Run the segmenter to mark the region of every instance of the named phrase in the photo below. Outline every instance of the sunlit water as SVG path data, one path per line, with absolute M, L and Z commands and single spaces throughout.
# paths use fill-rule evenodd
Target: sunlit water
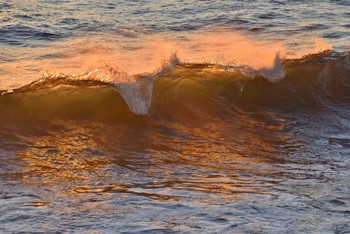
M 0 89 L 18 88 L 38 78 L 46 71 L 55 73 L 47 75 L 51 80 L 20 89 L 13 94 L 0 96 L 0 233 L 140 233 L 350 233 L 350 59 L 348 53 L 350 34 L 350 1 L 260 1 L 118 1 L 8 1 L 0 3 Z M 301 50 L 316 53 L 319 45 L 321 49 L 334 49 L 319 58 L 310 58 L 295 63 L 291 61 L 283 63 L 285 75 L 274 80 L 256 66 L 261 62 L 275 57 L 275 53 L 292 57 Z M 137 86 L 129 85 L 130 77 L 123 72 L 111 80 L 111 74 L 116 74 L 114 64 L 123 60 L 123 64 L 117 64 L 121 70 L 136 74 L 146 68 L 157 68 L 159 61 L 176 51 L 180 61 L 175 58 Z M 254 75 L 267 77 L 254 79 L 243 69 L 230 73 L 230 67 L 216 56 L 230 57 L 242 65 L 245 61 Z M 237 47 L 227 46 L 226 38 L 239 39 L 250 52 L 240 56 L 218 50 Z M 100 66 L 101 58 L 107 61 L 108 76 L 102 76 L 80 75 Z M 187 47 L 190 40 L 204 42 L 207 47 Z M 157 48 L 157 53 L 165 53 L 159 58 L 149 57 L 150 48 Z M 85 83 L 66 81 L 67 78 L 89 77 Z M 157 39 L 145 53 L 141 47 L 150 42 L 147 38 Z M 215 39 L 225 44 L 213 45 L 207 39 L 216 33 Z M 260 56 L 251 56 L 251 48 L 258 48 Z M 196 65 L 180 64 L 183 58 L 187 59 Z M 272 64 L 273 70 L 281 73 L 276 64 Z M 93 43 L 98 50 L 90 50 Z M 127 68 L 128 63 L 138 67 Z

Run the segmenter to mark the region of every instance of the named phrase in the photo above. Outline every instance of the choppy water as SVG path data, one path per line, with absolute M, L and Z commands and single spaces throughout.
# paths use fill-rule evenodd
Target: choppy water
M 350 25 L 350 1 L 163 1 L 7 1 L 0 4 L 0 158 L 0 233 L 178 233 L 350 233 L 350 57 L 349 53 Z

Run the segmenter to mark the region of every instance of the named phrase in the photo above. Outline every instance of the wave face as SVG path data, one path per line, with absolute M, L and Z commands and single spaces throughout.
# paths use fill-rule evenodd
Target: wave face
M 218 117 L 229 114 L 235 115 L 253 111 L 265 110 L 296 111 L 309 108 L 329 108 L 342 103 L 349 103 L 350 97 L 350 71 L 349 54 L 342 55 L 329 52 L 311 55 L 301 59 L 280 61 L 277 56 L 274 67 L 269 70 L 254 70 L 244 67 L 233 67 L 210 64 L 181 64 L 175 57 L 155 73 L 142 76 L 133 81 L 116 83 L 109 81 L 106 73 L 96 70 L 80 76 L 72 76 L 61 74 L 46 74 L 37 80 L 16 90 L 2 92 L 0 109 L 4 116 L 7 112 L 21 117 L 22 113 L 29 112 L 35 115 L 53 118 L 58 116 L 63 117 L 93 118 L 100 115 L 117 115 L 147 115 L 152 118 L 159 115 L 189 115 Z M 272 76 L 271 73 L 284 75 Z

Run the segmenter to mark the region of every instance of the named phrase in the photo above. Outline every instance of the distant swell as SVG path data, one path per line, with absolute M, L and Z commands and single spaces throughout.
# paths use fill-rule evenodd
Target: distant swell
M 152 118 L 179 118 L 184 117 L 201 119 L 209 117 L 219 118 L 261 111 L 298 111 L 302 109 L 317 108 L 332 108 L 337 105 L 350 104 L 350 54 L 336 54 L 329 51 L 321 54 L 310 55 L 302 59 L 281 61 L 277 56 L 273 68 L 256 70 L 248 67 L 233 67 L 211 64 L 181 64 L 175 55 L 160 68 L 153 73 L 131 77 L 125 82 L 115 83 L 110 76 L 117 75 L 117 71 L 97 69 L 83 75 L 45 74 L 39 79 L 19 89 L 3 91 L 0 97 L 0 112 L 3 118 L 18 120 L 69 118 L 109 120 L 135 118 L 134 114 L 139 115 L 147 115 Z

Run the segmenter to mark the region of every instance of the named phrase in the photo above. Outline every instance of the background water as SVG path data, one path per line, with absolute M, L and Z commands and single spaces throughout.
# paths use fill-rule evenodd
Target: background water
M 72 75 L 47 75 L 51 79 L 16 90 L 14 94 L 0 95 L 0 233 L 60 233 L 73 232 L 96 233 L 214 233 L 350 233 L 350 70 L 349 48 L 350 30 L 350 1 L 248 1 L 8 1 L 0 3 L 0 89 L 18 88 L 39 77 L 46 65 L 58 63 L 59 68 L 73 67 L 78 74 L 86 72 L 77 61 L 91 56 L 77 57 L 77 53 L 85 54 L 82 44 L 89 43 L 99 45 L 123 44 L 122 54 L 136 51 L 126 62 L 139 61 L 148 60 L 140 50 L 140 41 L 160 35 L 187 40 L 185 34 L 197 35 L 212 29 L 225 29 L 221 40 L 237 32 L 255 41 L 279 43 L 293 52 L 314 46 L 316 39 L 332 46 L 334 50 L 295 61 L 286 59 L 282 65 L 286 75 L 275 83 L 258 77 L 254 79 L 240 70 L 231 73 L 215 65 L 201 64 L 177 64 L 160 72 L 155 80 L 144 77 L 137 85 L 119 84 L 115 86 L 97 81 L 76 82 L 65 79 L 77 77 Z M 132 107 L 144 99 L 150 106 L 146 115 L 137 115 Z

